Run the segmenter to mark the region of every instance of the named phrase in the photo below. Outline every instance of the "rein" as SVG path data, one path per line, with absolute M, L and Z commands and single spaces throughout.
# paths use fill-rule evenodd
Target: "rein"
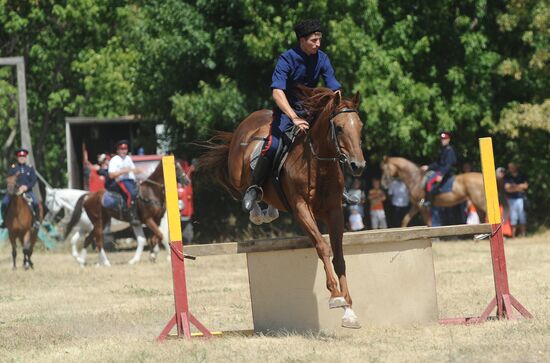
M 329 121 L 330 123 L 330 128 L 331 138 L 334 142 L 336 150 L 337 155 L 334 157 L 321 157 L 315 152 L 312 139 L 309 133 L 308 136 L 308 142 L 313 156 L 315 160 L 322 161 L 327 161 L 332 162 L 337 161 L 342 164 L 348 161 L 348 156 L 343 153 L 340 146 L 337 138 L 334 124 L 334 120 L 337 115 L 344 113 L 358 113 L 357 109 L 348 108 L 344 108 L 332 114 Z

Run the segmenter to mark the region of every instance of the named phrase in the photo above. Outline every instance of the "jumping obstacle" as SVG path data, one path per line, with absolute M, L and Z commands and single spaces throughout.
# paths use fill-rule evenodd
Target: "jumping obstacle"
M 397 324 L 438 322 L 438 312 L 435 277 L 432 250 L 432 238 L 488 233 L 492 230 L 488 224 L 478 225 L 462 225 L 431 228 L 427 227 L 413 227 L 344 233 L 343 244 L 346 261 L 348 280 L 353 299 L 353 308 L 361 321 L 376 324 Z M 307 331 L 333 331 L 341 329 L 341 309 L 328 309 L 329 293 L 325 286 L 325 272 L 308 237 L 296 237 L 248 241 L 244 242 L 186 246 L 187 253 L 198 256 L 207 256 L 245 253 L 247 260 L 253 322 L 256 333 L 283 330 L 302 332 Z M 323 237 L 328 240 L 328 234 Z
M 158 341 L 164 341 L 175 325 L 177 329 L 177 336 L 189 339 L 192 336 L 190 326 L 191 323 L 201 332 L 203 337 L 212 337 L 211 332 L 197 320 L 189 310 L 187 294 L 184 257 L 181 229 L 181 224 L 178 203 L 175 162 L 173 156 L 165 156 L 162 160 L 163 165 L 167 212 L 169 228 L 169 234 L 174 291 L 175 307 L 175 313 L 157 338 Z
M 436 227 L 415 227 L 346 233 L 343 237 L 343 246 L 346 259 L 348 281 L 354 301 L 353 307 L 361 321 L 375 324 L 418 323 L 439 322 L 443 324 L 484 322 L 496 307 L 496 319 L 516 319 L 513 307 L 526 318 L 532 318 L 531 314 L 510 294 L 507 275 L 491 139 L 480 139 L 489 224 Z M 245 253 L 247 260 L 254 331 L 267 332 L 279 330 L 294 331 L 332 331 L 341 329 L 341 311 L 337 309 L 329 310 L 328 305 L 329 294 L 325 286 L 325 273 L 308 236 L 245 241 L 246 242 L 187 246 L 185 251 L 194 256 L 207 256 Z M 480 317 L 465 317 L 438 320 L 438 310 L 432 248 L 432 239 L 437 238 L 489 234 L 496 295 Z M 174 279 L 174 289 L 177 312 L 158 339 L 163 340 L 173 326 L 178 324 L 178 333 L 190 338 L 189 321 L 195 324 L 204 336 L 212 336 L 188 311 L 184 268 L 183 264 L 179 215 L 169 217 Z M 172 220 L 177 226 L 177 231 L 172 232 Z
M 493 310 L 496 308 L 496 319 L 517 319 L 518 317 L 514 311 L 514 308 L 524 317 L 529 319 L 534 318 L 525 307 L 516 299 L 511 294 L 509 290 L 508 278 L 504 248 L 502 228 L 503 221 L 500 212 L 500 207 L 498 201 L 498 194 L 492 142 L 491 137 L 479 138 L 483 176 L 487 207 L 487 217 L 491 227 L 490 238 L 490 243 L 494 282 L 495 288 L 495 296 L 490 302 L 487 307 L 479 317 L 470 317 L 443 319 L 439 322 L 443 324 L 455 324 L 482 323 L 486 321 Z

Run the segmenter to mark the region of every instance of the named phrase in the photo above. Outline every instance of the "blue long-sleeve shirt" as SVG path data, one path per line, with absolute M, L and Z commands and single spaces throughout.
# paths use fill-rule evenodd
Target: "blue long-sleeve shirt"
M 454 150 L 450 144 L 440 149 L 439 160 L 429 165 L 429 170 L 439 171 L 443 176 L 452 174 L 452 167 L 456 164 L 457 160 L 456 154 Z
M 271 88 L 283 90 L 291 107 L 294 108 L 298 100 L 293 93 L 293 88 L 299 84 L 312 88 L 316 87 L 322 76 L 326 87 L 334 91 L 340 89 L 341 85 L 336 79 L 334 70 L 326 53 L 319 49 L 315 55 L 307 55 L 298 47 L 294 47 L 281 54 L 273 71 Z
M 17 184 L 20 186 L 25 184 L 30 191 L 34 186 L 36 184 L 37 178 L 34 168 L 31 166 L 24 164 L 14 163 L 16 164 L 12 164 L 8 170 L 8 176 L 16 175 L 19 172 L 17 179 Z

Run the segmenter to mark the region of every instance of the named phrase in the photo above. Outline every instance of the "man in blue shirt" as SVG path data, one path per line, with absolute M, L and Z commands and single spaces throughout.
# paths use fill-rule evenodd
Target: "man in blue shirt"
M 32 190 L 37 181 L 37 177 L 34 168 L 31 166 L 26 164 L 27 160 L 28 150 L 22 148 L 17 150 L 16 151 L 17 163 L 12 164 L 8 170 L 8 176 L 12 176 L 17 174 L 18 193 L 24 193 L 32 199 L 32 203 L 34 216 L 34 222 L 33 227 L 38 229 L 40 225 L 40 215 L 38 202 Z M 10 195 L 6 194 L 2 200 L 0 211 L 2 216 L 2 220 L 0 228 L 5 228 L 4 220 L 7 209 L 11 199 Z
M 517 164 L 512 162 L 508 164 L 508 170 L 509 174 L 504 177 L 504 189 L 508 202 L 510 210 L 510 220 L 512 227 L 512 239 L 516 235 L 518 224 L 519 226 L 519 235 L 524 238 L 526 234 L 526 214 L 524 202 L 525 198 L 525 193 L 528 188 L 528 181 L 524 174 L 520 172 Z
M 334 70 L 327 55 L 320 50 L 322 35 L 321 26 L 319 20 L 305 20 L 296 25 L 294 29 L 298 42 L 297 46 L 282 53 L 279 57 L 273 73 L 271 86 L 273 98 L 276 104 L 273 120 L 271 126 L 271 136 L 264 147 L 252 175 L 252 184 L 247 190 L 243 198 L 243 207 L 244 211 L 250 211 L 257 200 L 261 198 L 262 191 L 261 187 L 269 173 L 273 157 L 285 132 L 294 126 L 298 127 L 301 132 L 307 132 L 309 125 L 307 121 L 303 119 L 304 111 L 295 92 L 296 85 L 302 85 L 312 88 L 317 86 L 319 80 L 322 76 L 326 87 L 340 93 L 341 86 L 335 77 Z

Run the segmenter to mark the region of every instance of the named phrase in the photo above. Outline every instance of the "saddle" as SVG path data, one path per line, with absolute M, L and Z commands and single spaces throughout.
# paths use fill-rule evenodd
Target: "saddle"
M 281 184 L 281 171 L 285 161 L 293 145 L 295 140 L 299 133 L 299 129 L 294 126 L 285 132 L 282 136 L 272 162 L 272 167 L 269 176 L 273 185 L 277 192 L 279 197 L 289 212 L 292 210 L 289 204 Z M 251 168 L 253 171 L 263 148 L 264 144 L 268 139 L 268 137 L 259 137 L 252 140 L 265 141 L 262 143 L 258 143 L 251 154 L 250 163 Z
M 440 175 L 437 171 L 429 170 L 424 176 L 422 180 L 422 187 L 425 192 L 432 195 L 435 195 L 443 193 L 451 192 L 455 177 L 454 175 L 444 176 L 442 182 L 435 182 L 435 178 Z
M 117 214 L 117 219 L 122 220 L 130 220 L 130 211 L 125 200 L 121 194 L 112 191 L 106 190 L 102 198 L 101 203 L 103 207 L 112 211 Z

